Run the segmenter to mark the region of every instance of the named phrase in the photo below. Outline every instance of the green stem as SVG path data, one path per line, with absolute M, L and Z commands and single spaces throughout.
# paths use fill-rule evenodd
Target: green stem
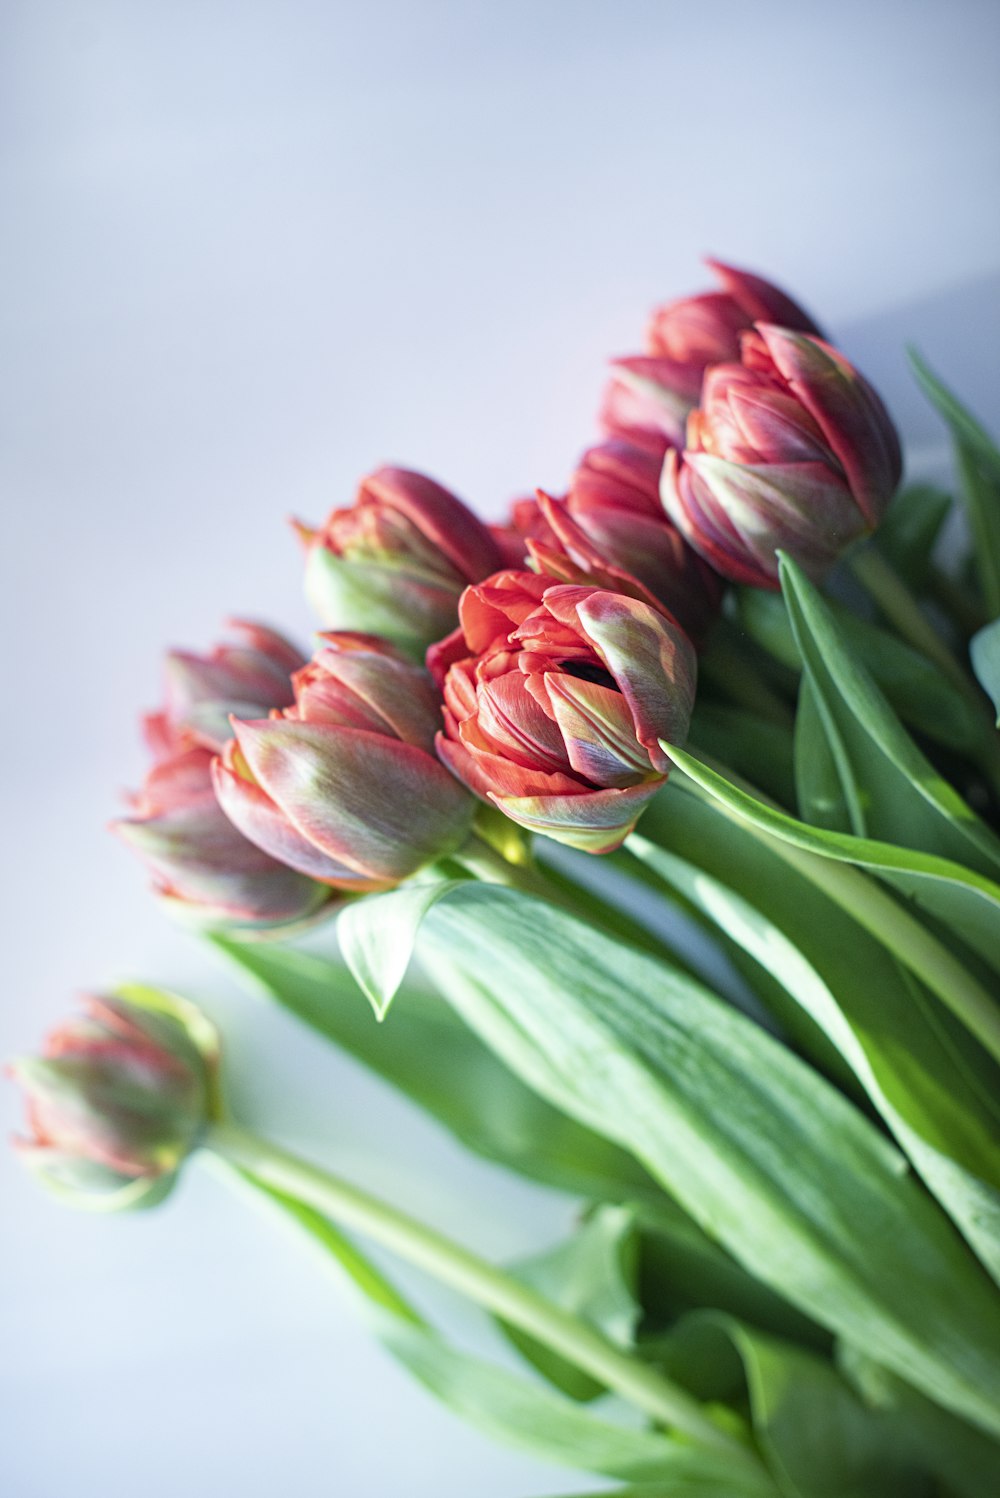
M 686 788 L 736 823 L 810 881 L 867 930 L 905 966 L 930 988 L 996 1060 L 1000 1062 L 1000 1007 L 957 958 L 930 931 L 873 878 L 851 864 L 815 854 L 757 825 L 721 800 L 691 777 L 686 775 Z M 718 771 L 767 805 L 774 804 L 721 765 Z
M 354 1186 L 231 1124 L 210 1125 L 203 1147 L 277 1191 L 315 1209 L 345 1228 L 361 1233 L 560 1354 L 651 1417 L 699 1442 L 751 1464 L 755 1459 L 741 1442 L 721 1430 L 686 1391 L 617 1347 L 594 1328 L 437 1232 Z
M 580 919 L 589 920 L 615 938 L 625 940 L 638 949 L 676 966 L 687 966 L 677 952 L 653 931 L 560 869 L 549 866 L 544 872 L 534 864 L 511 864 L 481 839 L 474 835 L 452 858 L 482 882 L 501 884 L 543 899 Z
M 850 558 L 851 568 L 876 605 L 897 630 L 900 636 L 937 665 L 954 686 L 980 709 L 985 705 L 967 672 L 939 636 L 902 579 L 878 550 L 870 545 L 853 551 Z

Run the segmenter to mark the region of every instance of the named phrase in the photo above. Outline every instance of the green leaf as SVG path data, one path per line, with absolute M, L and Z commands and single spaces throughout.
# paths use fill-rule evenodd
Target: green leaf
M 432 1329 L 368 1258 L 324 1216 L 295 1198 L 267 1187 L 247 1172 L 239 1172 L 241 1180 L 305 1231 L 360 1295 L 371 1326 L 383 1346 L 450 1409 L 491 1436 L 535 1453 L 542 1459 L 627 1480 L 661 1478 L 703 1484 L 691 1492 L 710 1491 L 709 1483 L 724 1483 L 738 1498 L 779 1498 L 765 1474 L 734 1472 L 731 1458 L 649 1431 L 618 1425 L 594 1415 L 543 1386 L 457 1350 Z
M 429 909 L 454 886 L 455 881 L 440 881 L 406 884 L 390 892 L 351 902 L 342 909 L 337 920 L 338 943 L 344 960 L 371 1004 L 378 1020 L 383 1020 L 406 975 L 421 922 Z
M 962 477 L 966 505 L 975 542 L 975 558 L 984 600 L 989 616 L 1000 614 L 1000 452 L 983 427 L 931 370 L 915 350 L 910 349 L 910 357 L 919 385 L 950 428 L 955 445 Z
M 895 712 L 914 730 L 938 744 L 966 755 L 981 749 L 989 729 L 988 722 L 927 657 L 886 630 L 858 617 L 842 605 L 826 598 L 825 603 L 847 647 L 867 669 Z M 802 659 L 783 599 L 776 594 L 749 588 L 737 591 L 740 621 L 751 637 L 781 663 L 797 671 L 801 669 Z M 769 792 L 773 789 L 750 771 L 740 771 Z M 715 756 L 733 764 L 726 754 Z M 709 753 L 716 753 L 707 742 Z M 701 742 L 696 732 L 691 736 Z
M 970 654 L 972 665 L 978 680 L 993 702 L 997 717 L 997 723 L 1000 727 L 1000 618 L 997 618 L 977 632 L 970 642 Z
M 691 727 L 691 737 L 714 756 L 733 765 L 743 774 L 785 804 L 792 805 L 794 784 L 788 733 L 786 727 L 745 709 L 699 700 L 696 704 Z
M 791 558 L 780 556 L 782 589 L 799 650 L 811 680 L 851 817 L 853 831 L 961 862 L 979 873 L 994 878 L 1000 873 L 1000 841 L 931 765 L 908 736 L 864 666 L 854 657 L 820 593 Z
M 829 722 L 810 676 L 804 673 L 800 685 L 794 737 L 794 759 L 797 802 L 800 816 L 813 825 L 836 831 L 863 831 L 863 820 L 857 788 L 846 753 L 835 724 Z
M 396 999 L 390 1024 L 378 1025 L 367 1006 L 361 1002 L 352 976 L 341 963 L 274 943 L 246 944 L 213 937 L 210 942 L 257 988 L 391 1084 L 434 1117 L 472 1151 L 531 1178 L 586 1197 L 619 1200 L 650 1196 L 657 1201 L 662 1194 L 630 1156 L 549 1106 L 507 1069 L 436 994 L 408 979 Z
M 1000 973 L 1000 886 L 953 861 L 888 843 L 810 826 L 761 801 L 708 766 L 693 753 L 664 745 L 677 767 L 737 817 L 779 839 L 818 856 L 868 868 L 937 919 Z
M 832 1340 L 829 1334 L 762 1281 L 748 1273 L 666 1196 L 658 1207 L 644 1202 L 635 1207 L 635 1219 L 639 1232 L 639 1270 L 640 1298 L 644 1314 L 640 1347 L 645 1347 L 689 1310 L 713 1308 L 736 1316 L 757 1328 L 819 1350 L 828 1350 Z
M 928 996 L 894 964 L 879 964 L 868 937 L 821 897 L 810 900 L 808 889 L 790 889 L 784 896 L 784 920 L 795 932 L 801 946 L 750 902 L 700 866 L 706 839 L 699 839 L 699 866 L 635 836 L 631 845 L 668 884 L 694 903 L 776 979 L 836 1045 L 906 1153 L 996 1279 L 1000 1282 L 1000 1112 L 995 1101 L 980 1097 L 933 1014 Z M 771 871 L 771 881 L 757 879 L 755 899 L 765 899 L 775 885 L 799 884 L 792 871 Z M 847 967 L 830 959 L 830 924 L 835 928 L 835 941 L 853 956 Z M 834 987 L 805 953 L 814 950 L 820 963 L 832 968 Z M 733 828 L 727 828 L 727 859 L 732 857 Z
M 867 1408 L 826 1359 L 764 1335 L 727 1316 L 711 1312 L 687 1316 L 661 1347 L 661 1360 L 666 1369 L 699 1368 L 701 1397 L 734 1399 L 733 1380 L 737 1375 L 748 1399 L 755 1439 L 783 1493 L 805 1498 L 930 1498 L 931 1484 L 916 1454 L 901 1441 L 894 1422 L 880 1411 Z
M 632 1346 L 641 1309 L 635 1297 L 638 1241 L 634 1210 L 625 1206 L 598 1206 L 576 1232 L 552 1250 L 508 1266 L 508 1272 L 552 1302 L 600 1329 L 610 1340 L 624 1347 Z M 576 1400 L 591 1400 L 604 1391 L 604 1386 L 520 1330 L 500 1321 L 506 1336 L 551 1383 Z
M 942 1403 L 989 1429 L 1000 1430 L 1000 1309 L 990 1282 L 943 1214 L 907 1171 L 899 1152 L 841 1094 L 765 1032 L 684 976 L 512 890 L 462 886 L 434 908 L 421 930 L 421 947 L 433 955 L 435 978 L 451 1002 L 492 1048 L 551 1102 L 633 1152 L 699 1223 L 747 1268 L 828 1328 L 863 1344 Z
M 878 1412 L 894 1432 L 898 1443 L 939 1479 L 941 1498 L 996 1498 L 997 1476 L 1000 1471 L 1000 1445 L 935 1404 L 858 1349 L 840 1343 L 836 1359 L 839 1372 L 856 1391 L 867 1407 Z
M 894 570 L 914 589 L 921 591 L 926 584 L 931 567 L 934 547 L 953 504 L 952 496 L 947 492 L 926 483 L 907 487 L 896 495 L 876 534 L 876 544 L 892 565 Z

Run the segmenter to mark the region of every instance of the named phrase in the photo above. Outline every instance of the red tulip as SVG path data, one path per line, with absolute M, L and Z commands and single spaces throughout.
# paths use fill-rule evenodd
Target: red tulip
M 440 717 L 440 701 L 428 674 L 376 637 L 342 633 L 325 635 L 326 644 L 295 678 L 295 705 L 267 720 L 232 722 L 234 737 L 213 765 L 217 795 L 227 815 L 247 838 L 289 867 L 338 889 L 365 891 L 390 888 L 435 859 L 455 850 L 468 834 L 475 804 L 438 763 L 432 748 Z
M 445 730 L 437 738 L 438 755 L 467 786 L 521 825 L 590 852 L 608 852 L 620 844 L 668 773 L 669 761 L 658 741 L 684 742 L 694 699 L 696 660 L 687 635 L 660 611 L 638 600 L 598 588 L 561 585 L 532 573 L 503 572 L 466 591 L 460 604 L 460 630 L 429 652 L 428 663 L 445 691 Z
M 899 481 L 902 464 L 897 434 L 879 396 L 841 354 L 821 340 L 762 323 L 742 339 L 742 363 L 716 366 L 706 375 L 701 408 L 691 414 L 684 457 L 669 453 L 663 476 L 663 502 L 670 517 L 697 551 L 722 575 L 738 582 L 770 588 L 778 587 L 777 547 L 785 549 L 810 573 L 820 576 L 848 545 L 877 526 Z
M 126 989 L 116 996 L 87 999 L 85 1014 L 49 1034 L 41 1058 L 26 1058 L 14 1063 L 10 1070 L 25 1089 L 30 1137 L 15 1142 L 22 1159 L 48 1184 L 79 1205 L 115 1208 L 147 1204 L 163 1196 L 181 1162 L 196 1143 L 212 1111 L 218 1053 L 215 1032 L 200 1013 L 182 1001 L 153 990 Z
M 174 651 L 167 658 L 165 707 L 144 720 L 145 736 L 155 759 L 141 791 L 131 799 L 131 816 L 113 822 L 112 829 L 139 855 L 152 875 L 156 891 L 174 911 L 201 923 L 263 927 L 300 921 L 320 908 L 330 898 L 327 889 L 270 858 L 239 833 L 218 805 L 211 775 L 213 754 L 229 736 L 228 714 L 236 711 L 263 713 L 293 701 L 291 673 L 304 663 L 301 654 L 282 637 L 260 625 L 238 622 L 232 627 L 244 636 L 245 644 L 219 646 L 205 657 Z
M 740 335 L 760 320 L 821 337 L 808 314 L 775 285 L 757 276 L 710 259 L 706 262 L 722 283 L 723 290 L 678 299 L 655 309 L 646 328 L 646 355 L 612 361 L 613 374 L 605 393 L 601 417 L 606 432 L 624 437 L 663 457 L 668 446 L 683 446 L 686 414 L 698 403 L 704 373 L 709 366 L 739 359 Z
M 572 478 L 565 500 L 557 500 L 540 492 L 533 512 L 524 501 L 516 511 L 525 532 L 525 545 L 537 570 L 566 583 L 596 584 L 667 610 L 695 640 L 701 638 L 717 614 L 721 595 L 718 578 L 691 548 L 664 514 L 659 495 L 660 462 L 654 456 L 623 441 L 612 439 L 586 452 Z
M 403 469 L 383 466 L 362 481 L 352 507 L 334 510 L 318 532 L 300 528 L 308 547 L 305 589 L 326 630 L 374 633 L 421 657 L 427 646 L 454 627 L 459 595 L 468 583 L 480 580 L 502 564 L 502 554 L 490 531 L 456 496 L 428 477 Z

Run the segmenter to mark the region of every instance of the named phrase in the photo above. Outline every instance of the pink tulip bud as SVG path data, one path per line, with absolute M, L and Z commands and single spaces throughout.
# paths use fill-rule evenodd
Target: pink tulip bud
M 234 736 L 213 766 L 218 800 L 236 827 L 257 846 L 291 868 L 337 889 L 364 891 L 391 888 L 427 863 L 455 850 L 468 835 L 475 804 L 439 764 L 432 749 L 440 719 L 440 701 L 429 675 L 377 637 L 331 632 L 311 663 L 295 676 L 296 705 L 266 720 L 232 722 Z
M 77 1205 L 108 1208 L 148 1205 L 162 1197 L 214 1111 L 218 1046 L 214 1030 L 199 1011 L 173 996 L 147 989 L 124 989 L 119 995 L 86 1000 L 86 1013 L 49 1034 L 41 1057 L 16 1061 L 10 1070 L 25 1090 L 29 1137 L 15 1142 L 23 1161 L 51 1186 Z
M 231 620 L 228 625 L 239 638 L 239 643 L 221 643 L 206 655 L 174 650 L 167 654 L 165 673 L 165 705 L 159 716 L 167 733 L 176 739 L 183 736 L 216 749 L 229 737 L 228 718 L 231 713 L 246 713 L 283 707 L 292 701 L 291 675 L 305 663 L 303 653 L 275 631 L 253 621 Z M 163 731 L 154 719 L 152 732 Z
M 325 628 L 337 632 L 359 631 L 380 635 L 420 658 L 428 645 L 454 628 L 458 599 L 465 586 L 489 574 L 502 564 L 502 553 L 490 531 L 456 496 L 426 476 L 403 469 L 383 466 L 362 481 L 353 506 L 333 511 L 320 531 L 307 533 L 306 592 Z
M 263 713 L 294 701 L 291 674 L 305 662 L 301 654 L 282 637 L 258 624 L 234 623 L 246 643 L 220 646 L 207 656 L 173 652 L 167 658 L 166 707 L 144 719 L 145 736 L 155 759 L 141 791 L 131 799 L 131 816 L 113 822 L 112 829 L 139 855 L 152 875 L 157 893 L 175 912 L 204 925 L 267 927 L 302 921 L 329 901 L 329 890 L 269 857 L 239 833 L 218 805 L 211 775 L 212 754 L 228 739 L 230 712 Z
M 698 403 L 704 373 L 709 366 L 739 359 L 741 334 L 759 320 L 818 336 L 820 332 L 805 311 L 776 286 L 762 278 L 711 259 L 706 262 L 723 285 L 721 291 L 680 298 L 655 309 L 647 325 L 646 355 L 612 361 L 612 376 L 604 395 L 601 420 L 609 435 L 623 436 L 663 458 L 668 446 L 683 446 L 686 414 Z
M 562 585 L 532 573 L 505 571 L 464 592 L 460 608 L 460 630 L 429 652 L 428 663 L 445 691 L 445 725 L 437 740 L 437 753 L 459 779 L 522 826 L 588 852 L 606 852 L 618 847 L 668 773 L 669 762 L 658 741 L 684 743 L 694 699 L 696 658 L 686 634 L 656 607 L 600 588 Z
M 702 638 L 718 612 L 722 589 L 712 569 L 692 550 L 664 514 L 659 495 L 660 463 L 655 456 L 620 439 L 607 441 L 585 453 L 572 478 L 565 500 L 555 500 L 540 491 L 534 515 L 523 504 L 517 512 L 526 529 L 525 545 L 537 570 L 559 581 L 602 586 L 666 610 L 696 640 Z
M 783 548 L 814 576 L 821 576 L 849 544 L 878 526 L 902 474 L 898 436 L 878 395 L 840 353 L 819 339 L 764 324 L 742 337 L 742 363 L 718 365 L 706 374 L 701 407 L 690 416 L 686 452 L 669 454 L 663 476 L 662 496 L 667 513 L 691 544 L 720 574 L 734 581 L 770 588 L 779 587 L 776 549 Z

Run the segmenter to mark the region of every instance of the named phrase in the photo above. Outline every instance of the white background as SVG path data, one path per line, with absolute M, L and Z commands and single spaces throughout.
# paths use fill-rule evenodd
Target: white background
M 208 646 L 226 614 L 244 612 L 308 633 L 288 513 L 317 519 L 382 459 L 427 468 L 489 515 L 536 483 L 557 487 L 588 438 L 605 356 L 636 350 L 648 306 L 706 283 L 697 259 L 707 251 L 769 273 L 804 301 L 880 384 L 918 448 L 941 436 L 908 387 L 900 346 L 911 336 L 991 419 L 996 390 L 1000 253 L 1000 11 L 991 3 L 590 3 L 186 3 L 8 0 L 0 8 L 0 485 L 4 514 L 4 957 L 0 1053 L 31 1049 L 80 988 L 138 975 L 203 996 L 226 1030 L 240 1115 L 404 1203 L 500 1258 L 549 1241 L 569 1224 L 573 1204 L 465 1157 L 431 1124 L 301 1029 L 235 990 L 193 941 L 165 925 L 129 855 L 104 832 L 119 790 L 143 773 L 134 714 L 158 700 L 158 657 L 167 643 Z M 603 1486 L 494 1447 L 436 1406 L 373 1346 L 338 1289 L 294 1238 L 195 1168 L 163 1210 L 126 1220 L 73 1217 L 43 1197 L 4 1154 L 0 1162 L 0 1490 L 6 1498 L 107 1498 L 338 1493 L 354 1498 L 520 1498 Z M 0 1104 L 5 1129 L 17 1126 L 17 1100 L 6 1086 Z

